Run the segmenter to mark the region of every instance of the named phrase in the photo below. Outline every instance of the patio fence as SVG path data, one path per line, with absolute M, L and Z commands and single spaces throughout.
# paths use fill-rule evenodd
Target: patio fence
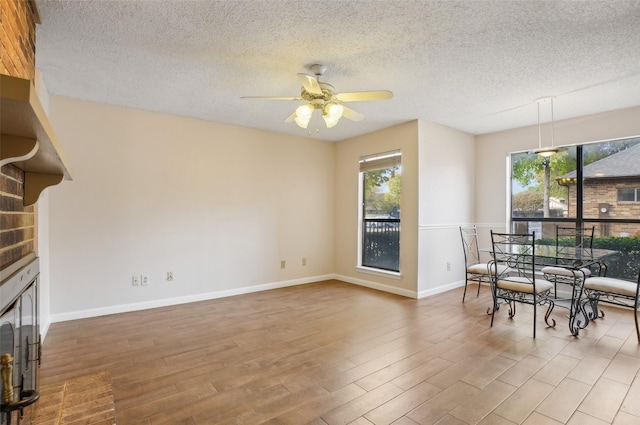
M 400 223 L 400 219 L 365 219 L 363 233 L 363 252 L 362 265 L 368 267 L 372 267 L 392 271 L 399 271 Z

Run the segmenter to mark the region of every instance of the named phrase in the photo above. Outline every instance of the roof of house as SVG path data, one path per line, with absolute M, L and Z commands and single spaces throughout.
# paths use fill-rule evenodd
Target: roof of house
M 594 162 L 585 166 L 583 170 L 583 177 L 590 179 L 609 178 L 632 177 L 640 176 L 640 142 L 638 144 Z M 558 178 L 576 178 L 576 170 Z

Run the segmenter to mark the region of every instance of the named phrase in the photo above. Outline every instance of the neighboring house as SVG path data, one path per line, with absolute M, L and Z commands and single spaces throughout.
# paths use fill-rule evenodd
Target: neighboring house
M 555 210 L 559 212 L 560 212 L 563 217 L 567 217 L 568 211 L 568 207 L 567 202 L 565 198 L 550 197 L 549 200 L 549 207 L 551 210 Z
M 616 218 L 621 219 L 640 218 L 640 144 L 636 145 L 592 163 L 584 167 L 583 205 L 585 218 Z M 596 226 L 595 233 L 601 236 L 629 236 L 640 233 L 640 226 L 633 223 L 618 224 L 614 223 L 602 223 Z M 559 184 L 568 187 L 568 217 L 576 216 L 576 172 L 572 171 L 556 179 Z

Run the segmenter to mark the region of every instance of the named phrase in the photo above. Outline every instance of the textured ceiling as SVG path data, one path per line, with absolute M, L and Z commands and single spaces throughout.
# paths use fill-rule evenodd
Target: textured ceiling
M 37 29 L 36 66 L 42 70 L 47 87 L 52 94 L 297 135 L 306 136 L 307 131 L 284 121 L 299 102 L 244 99 L 240 96 L 297 96 L 300 92 L 299 72 L 311 73 L 307 67 L 318 62 L 328 66 L 323 80 L 333 84 L 337 92 L 388 89 L 395 93 L 392 100 L 349 103 L 349 107 L 366 115 L 361 123 L 342 119 L 336 127 L 328 130 L 320 119 L 311 137 L 336 141 L 416 119 L 432 121 L 476 135 L 537 123 L 536 99 L 554 95 L 555 120 L 640 105 L 640 0 L 528 1 L 433 1 L 389 0 L 382 1 L 234 0 L 36 0 L 42 22 Z

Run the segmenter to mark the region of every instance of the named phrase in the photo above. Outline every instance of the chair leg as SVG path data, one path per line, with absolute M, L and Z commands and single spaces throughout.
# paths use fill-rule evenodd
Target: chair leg
M 634 308 L 634 315 L 636 331 L 638 343 L 640 344 L 640 330 L 638 320 L 638 315 L 637 308 Z M 637 306 L 637 303 L 636 304 Z
M 480 288 L 481 284 L 483 280 L 482 276 L 478 281 L 477 283 L 478 285 L 477 292 L 476 296 L 478 297 L 479 296 Z
M 591 310 L 591 314 L 593 317 L 589 317 L 590 320 L 600 319 L 605 317 L 605 312 L 599 308 L 599 299 L 600 295 L 598 294 L 599 295 L 593 297 L 589 297 L 589 303 Z
M 464 303 L 466 295 L 468 283 L 468 280 L 466 276 L 465 279 L 465 284 L 464 289 L 462 302 Z
M 537 313 L 537 306 L 535 302 L 534 301 L 533 308 L 534 308 L 533 315 L 533 337 L 535 340 L 536 336 L 536 331 Z
M 552 300 L 547 300 L 549 301 L 549 305 L 547 308 L 544 319 L 547 326 L 551 327 L 555 327 L 556 323 L 555 319 L 551 318 L 551 324 L 549 321 L 550 316 L 554 308 L 555 304 Z
M 494 318 L 495 313 L 498 308 L 498 302 L 495 293 L 492 293 L 493 303 L 493 307 L 491 313 L 491 318 L 490 327 L 492 327 L 493 326 Z

